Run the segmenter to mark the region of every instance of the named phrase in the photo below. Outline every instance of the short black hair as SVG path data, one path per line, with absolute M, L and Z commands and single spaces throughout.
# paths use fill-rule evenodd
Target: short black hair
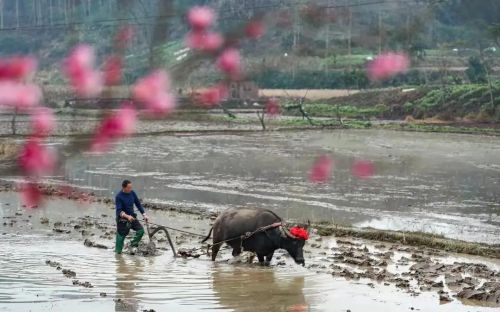
M 122 183 L 122 188 L 124 188 L 128 186 L 130 183 L 131 185 L 131 181 L 129 180 L 124 180 Z

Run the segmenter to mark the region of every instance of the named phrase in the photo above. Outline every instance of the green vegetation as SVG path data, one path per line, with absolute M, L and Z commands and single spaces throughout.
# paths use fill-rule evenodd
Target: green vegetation
M 388 124 L 378 125 L 377 128 L 383 129 L 403 131 L 424 132 L 448 133 L 469 134 L 475 134 L 495 136 L 500 136 L 500 128 L 486 127 L 479 127 L 463 125 L 446 125 L 424 124 L 420 124 L 404 123 L 402 124 Z
M 261 88 L 280 89 L 297 89 L 310 88 L 321 89 L 350 88 L 363 89 L 368 87 L 370 83 L 364 71 L 363 70 L 341 71 L 333 71 L 327 72 L 319 70 L 315 71 L 309 70 L 300 70 L 294 73 L 280 70 L 278 69 L 269 69 L 257 73 L 252 78 Z
M 366 63 L 368 58 L 373 58 L 373 54 L 354 54 L 350 55 L 336 55 L 328 57 L 324 59 L 324 65 L 330 67 L 334 68 L 339 67 L 358 66 L 363 65 Z
M 484 122 L 494 122 L 500 120 L 500 111 L 498 107 L 500 104 L 500 84 L 493 84 L 491 92 L 487 85 L 469 85 L 449 86 L 445 88 L 434 89 L 427 93 L 422 97 L 414 101 L 408 102 L 403 105 L 405 113 L 409 114 L 418 119 L 436 117 L 443 120 L 454 120 L 457 118 L 465 118 L 471 121 Z
M 363 67 L 359 67 L 351 70 L 337 70 L 331 71 L 302 69 L 295 72 L 285 71 L 281 69 L 269 69 L 256 73 L 251 77 L 261 88 L 270 89 L 302 89 L 306 88 L 315 89 L 367 89 L 375 86 L 380 87 L 417 86 L 431 84 L 440 84 L 444 81 L 450 84 L 461 84 L 464 78 L 464 73 L 457 72 L 452 74 L 435 70 L 426 72 L 416 69 L 409 70 L 407 73 L 398 75 L 392 78 L 382 82 L 370 82 Z
M 488 81 L 487 76 L 488 74 L 491 70 L 487 64 L 478 57 L 477 56 L 473 56 L 469 58 L 468 65 L 468 69 L 466 70 L 466 74 L 468 78 L 471 83 L 487 83 Z

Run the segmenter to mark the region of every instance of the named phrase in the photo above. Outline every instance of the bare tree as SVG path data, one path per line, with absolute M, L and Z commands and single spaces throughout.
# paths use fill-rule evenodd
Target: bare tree
M 383 37 L 383 27 L 382 10 L 382 6 L 379 6 L 378 13 L 378 33 L 379 37 L 378 48 L 378 53 L 380 54 L 382 53 Z
M 16 28 L 19 28 L 19 0 L 16 0 Z
M 0 28 L 4 29 L 4 1 L 2 0 L 0 0 Z
M 157 8 L 158 16 L 156 19 L 151 41 L 149 61 L 150 68 L 157 68 L 162 66 L 163 60 L 161 48 L 164 43 L 168 41 L 169 28 L 169 24 L 170 18 L 165 15 L 171 16 L 174 10 L 174 5 L 173 0 L 159 0 L 158 3 L 158 10 Z
M 53 24 L 53 13 L 52 0 L 49 0 L 48 7 L 49 5 L 49 20 L 50 24 Z
M 264 131 L 266 130 L 265 118 L 266 114 L 265 109 L 264 107 L 262 111 L 257 111 L 257 115 L 261 124 L 263 132 Z
M 19 109 L 15 108 L 11 121 L 11 126 L 12 134 L 15 135 L 16 135 L 17 131 L 16 119 L 17 119 L 18 110 Z

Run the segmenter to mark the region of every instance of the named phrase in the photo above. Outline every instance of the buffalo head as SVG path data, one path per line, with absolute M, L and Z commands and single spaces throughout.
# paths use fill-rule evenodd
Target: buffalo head
M 309 234 L 306 229 L 298 227 L 294 227 L 290 229 L 290 231 L 282 227 L 281 226 L 282 236 L 282 247 L 287 251 L 297 264 L 305 265 L 305 262 L 303 254 L 303 249 L 305 242 L 308 238 Z

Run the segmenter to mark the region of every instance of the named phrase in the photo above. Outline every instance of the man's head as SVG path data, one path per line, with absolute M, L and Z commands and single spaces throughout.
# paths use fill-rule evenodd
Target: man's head
M 122 191 L 126 193 L 130 193 L 132 190 L 132 185 L 131 181 L 127 180 L 124 180 L 122 183 Z

